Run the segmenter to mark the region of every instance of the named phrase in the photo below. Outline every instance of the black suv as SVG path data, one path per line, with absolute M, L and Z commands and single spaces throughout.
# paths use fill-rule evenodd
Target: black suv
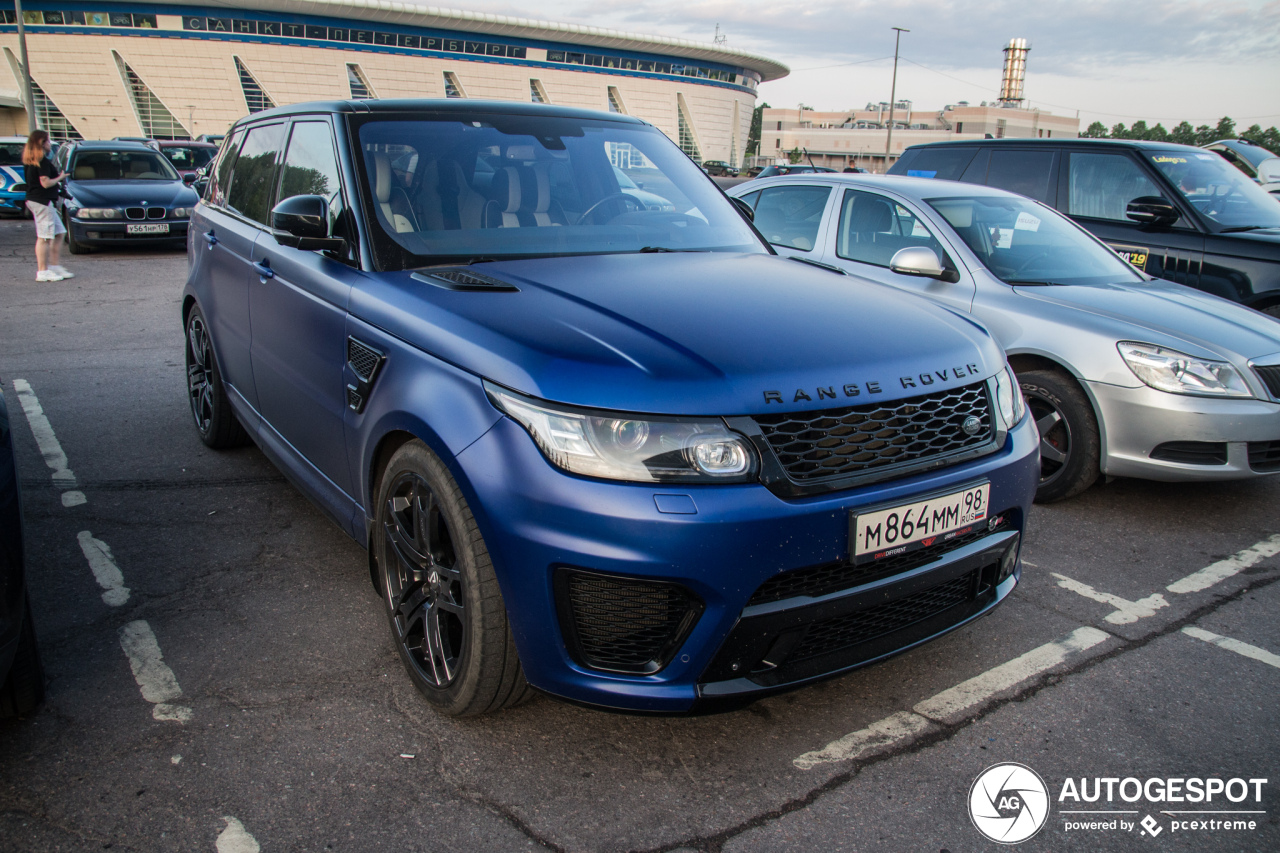
M 1146 273 L 1198 288 L 1280 317 L 1280 204 L 1217 154 L 1195 147 L 1157 142 L 1086 139 L 1003 139 L 934 143 L 909 147 L 888 173 L 969 182 L 1018 192 L 1049 205 L 1068 215 Z

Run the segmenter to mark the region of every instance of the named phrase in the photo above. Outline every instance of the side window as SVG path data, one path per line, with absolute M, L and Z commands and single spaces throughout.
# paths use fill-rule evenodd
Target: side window
M 932 249 L 941 261 L 946 253 L 926 225 L 907 208 L 888 198 L 877 194 L 858 190 L 846 190 L 842 204 L 837 242 L 837 253 L 840 258 L 887 268 L 893 255 L 903 248 L 914 247 L 926 247 Z
M 270 124 L 251 128 L 248 132 L 238 157 L 233 166 L 232 183 L 226 194 L 228 208 L 258 223 L 266 224 L 274 188 L 275 168 L 284 134 L 284 124 Z
M 1146 175 L 1138 164 L 1124 154 L 1072 152 L 1069 156 L 1069 207 L 1067 211 L 1070 215 L 1127 222 L 1126 209 L 1129 202 L 1138 197 L 1163 195 L 1158 186 Z
M 939 146 L 935 148 L 916 149 L 915 156 L 908 160 L 905 156 L 890 170 L 890 174 L 905 174 L 909 176 L 950 180 L 958 180 L 978 149 L 970 147 Z
M 754 224 L 764 237 L 772 243 L 805 251 L 811 251 L 816 244 L 818 232 L 831 188 L 815 186 L 791 185 L 766 188 L 760 191 Z
M 759 200 L 760 192 L 758 191 L 741 197 L 741 200 L 745 202 L 754 210 L 757 206 Z
M 1040 201 L 1052 204 L 1049 193 L 1056 160 L 1054 151 L 1003 150 L 995 148 L 992 152 L 986 185 L 1021 194 Z
M 230 189 L 232 171 L 244 133 L 242 128 L 223 144 L 219 159 L 211 171 L 211 176 L 205 197 L 211 204 L 222 206 L 226 204 L 226 192 Z
M 315 195 L 324 197 L 329 203 L 330 233 L 334 233 L 345 209 L 341 188 L 340 174 L 330 128 L 326 121 L 301 121 L 293 124 L 282 172 L 279 195 L 280 201 L 299 195 Z

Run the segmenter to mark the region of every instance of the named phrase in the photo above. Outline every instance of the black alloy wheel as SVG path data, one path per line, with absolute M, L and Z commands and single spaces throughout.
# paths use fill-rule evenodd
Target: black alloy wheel
M 1093 484 L 1099 476 L 1100 441 L 1097 423 L 1090 403 L 1074 380 L 1062 373 L 1051 370 L 1029 370 L 1018 374 L 1019 383 L 1040 437 L 1041 476 L 1035 500 L 1041 503 L 1048 503 L 1076 496 Z
M 245 443 L 249 438 L 231 409 L 219 373 L 207 324 L 199 307 L 193 307 L 187 317 L 185 355 L 189 401 L 196 426 L 202 440 L 209 448 L 220 449 L 234 447 Z
M 372 545 L 393 640 L 413 683 L 433 706 L 451 716 L 477 715 L 520 704 L 532 696 L 519 660 L 502 596 L 486 546 L 460 488 L 442 461 L 423 442 L 410 441 L 391 455 L 377 487 L 377 521 Z

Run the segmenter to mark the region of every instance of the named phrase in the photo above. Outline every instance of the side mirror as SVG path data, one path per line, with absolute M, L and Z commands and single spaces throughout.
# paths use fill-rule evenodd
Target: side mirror
M 329 207 L 326 197 L 315 195 L 300 195 L 283 200 L 271 211 L 271 224 L 276 241 L 280 244 L 306 250 L 339 250 L 346 244 L 342 238 L 329 236 Z
M 736 205 L 743 216 L 745 216 L 748 221 L 754 222 L 754 209 L 747 202 L 740 198 L 735 197 L 731 197 L 731 201 Z
M 182 182 L 187 186 L 193 186 L 196 182 L 199 176 L 195 173 L 187 173 L 182 176 Z
M 1160 196 L 1147 196 L 1134 199 L 1128 203 L 1126 210 L 1126 217 L 1141 224 L 1155 226 L 1164 226 L 1173 224 L 1180 216 L 1178 209 L 1168 200 Z
M 934 278 L 950 283 L 955 283 L 960 279 L 957 270 L 945 268 L 933 249 L 918 246 L 901 249 L 892 256 L 889 266 L 894 273 L 912 276 Z

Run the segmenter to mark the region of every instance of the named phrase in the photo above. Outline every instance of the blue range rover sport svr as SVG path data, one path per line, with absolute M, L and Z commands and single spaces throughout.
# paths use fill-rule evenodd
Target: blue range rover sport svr
M 316 504 L 370 551 L 370 570 L 406 668 L 423 695 L 444 714 L 476 714 L 514 705 L 534 688 L 578 703 L 639 712 L 677 713 L 727 706 L 824 678 L 913 647 L 990 611 L 1019 581 L 1019 542 L 1039 474 L 1037 436 L 1002 352 L 981 325 L 920 298 L 774 255 L 740 210 L 661 131 L 628 116 L 516 103 L 383 100 L 303 104 L 254 114 L 233 126 L 192 220 L 183 310 L 190 403 L 202 440 L 216 449 L 252 439 Z M 669 204 L 642 204 L 620 183 L 618 172 Z

